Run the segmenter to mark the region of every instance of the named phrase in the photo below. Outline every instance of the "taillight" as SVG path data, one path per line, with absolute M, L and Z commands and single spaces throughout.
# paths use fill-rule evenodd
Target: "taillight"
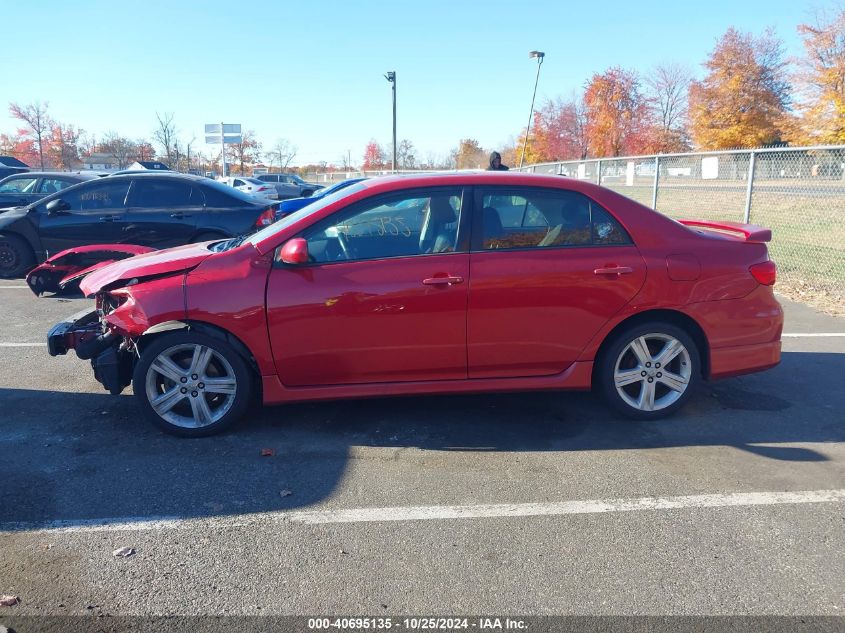
M 749 271 L 756 280 L 762 285 L 771 286 L 776 282 L 777 270 L 775 263 L 770 260 L 749 266 Z
M 263 227 L 272 224 L 275 220 L 275 212 L 273 207 L 269 207 L 256 219 L 255 226 L 259 227 Z
M 265 186 L 262 186 L 257 189 L 258 192 L 265 191 L 267 191 L 269 188 Z

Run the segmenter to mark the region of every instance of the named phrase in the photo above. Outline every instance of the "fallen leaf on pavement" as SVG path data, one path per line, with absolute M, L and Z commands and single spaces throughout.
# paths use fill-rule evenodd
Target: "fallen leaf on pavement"
M 113 556 L 118 557 L 129 557 L 135 554 L 135 550 L 130 547 L 122 547 L 113 551 Z
M 0 606 L 4 606 L 8 607 L 13 606 L 19 603 L 19 598 L 16 596 L 6 595 L 2 595 L 0 598 Z

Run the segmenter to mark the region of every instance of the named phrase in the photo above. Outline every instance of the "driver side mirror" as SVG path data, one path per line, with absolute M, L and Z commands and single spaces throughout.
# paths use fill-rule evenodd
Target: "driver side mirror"
M 57 198 L 47 203 L 46 207 L 47 215 L 50 216 L 54 216 L 59 214 L 70 209 L 70 204 L 61 198 Z
M 293 238 L 285 243 L 281 248 L 277 259 L 285 264 L 298 265 L 305 264 L 309 262 L 308 246 L 307 241 L 303 238 Z

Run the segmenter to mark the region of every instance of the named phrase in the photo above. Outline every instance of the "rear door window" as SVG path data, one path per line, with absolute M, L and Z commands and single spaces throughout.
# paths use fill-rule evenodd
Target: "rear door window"
M 630 236 L 611 214 L 585 195 L 572 191 L 536 188 L 483 188 L 480 192 L 479 206 L 474 233 L 473 250 L 541 248 L 550 247 L 631 244 Z
M 202 206 L 201 198 L 195 192 L 192 184 L 175 181 L 162 180 L 139 179 L 134 181 L 128 203 L 130 207 L 173 208 L 196 206 Z

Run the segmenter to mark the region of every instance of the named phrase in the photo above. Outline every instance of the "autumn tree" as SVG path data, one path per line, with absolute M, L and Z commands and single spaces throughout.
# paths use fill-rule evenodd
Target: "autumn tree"
M 731 28 L 719 40 L 705 65 L 709 72 L 701 82 L 692 82 L 689 94 L 690 132 L 695 145 L 702 149 L 719 149 L 766 145 L 781 139 L 781 122 L 789 103 L 789 86 L 786 80 L 781 41 L 770 31 L 758 38 Z
M 535 114 L 532 134 L 526 149 L 526 162 L 546 162 L 585 158 L 588 150 L 586 131 L 586 121 L 583 103 L 577 98 L 566 100 L 559 98 L 555 100 L 548 100 Z M 507 163 L 504 152 L 502 161 Z
M 475 169 L 484 168 L 488 162 L 486 153 L 475 139 L 468 138 L 461 139 L 457 147 L 453 150 L 454 164 L 457 169 Z
M 26 124 L 25 133 L 30 135 L 37 149 L 40 168 L 43 170 L 45 166 L 44 161 L 44 143 L 45 137 L 49 132 L 51 126 L 51 122 L 47 112 L 47 108 L 48 104 L 37 101 L 31 104 L 22 105 L 15 103 L 10 103 L 9 109 L 12 116 Z
M 643 132 L 648 112 L 638 76 L 633 72 L 614 66 L 602 74 L 594 74 L 587 86 L 584 97 L 586 120 L 585 130 L 591 153 L 598 157 L 640 153 L 643 148 Z
M 250 130 L 242 134 L 240 143 L 227 143 L 226 148 L 228 159 L 233 165 L 237 164 L 239 174 L 246 175 L 246 165 L 251 165 L 260 161 L 262 145 L 257 139 L 254 131 Z
M 363 158 L 362 169 L 365 170 L 381 169 L 384 165 L 385 159 L 385 154 L 383 148 L 372 138 L 366 146 Z
M 147 139 L 139 139 L 134 142 L 138 161 L 152 161 L 155 157 L 155 148 Z
M 35 164 L 39 159 L 39 154 L 36 144 L 27 129 L 19 129 L 12 135 L 3 135 L 2 144 L 6 148 L 3 153 L 14 157 L 31 166 Z
M 786 134 L 790 141 L 802 144 L 832 144 L 845 143 L 845 6 L 832 16 L 823 12 L 817 13 L 814 24 L 800 24 L 797 29 L 803 38 L 805 56 L 797 61 L 798 70 L 792 77 L 798 90 L 797 116 L 792 122 Z
M 689 151 L 689 145 L 687 138 L 686 126 L 688 111 L 688 99 L 689 89 L 693 79 L 691 71 L 685 66 L 674 63 L 665 63 L 655 67 L 645 79 L 647 105 L 649 113 L 646 125 L 652 128 L 646 132 L 648 137 L 647 144 L 649 153 L 664 153 Z
M 120 135 L 113 131 L 109 131 L 104 136 L 99 148 L 100 152 L 111 155 L 117 162 L 119 169 L 125 169 L 137 154 L 137 145 L 129 139 Z
M 82 131 L 74 126 L 60 123 L 53 121 L 47 140 L 47 151 L 53 165 L 58 168 L 67 170 L 78 166 L 80 162 L 79 149 L 79 143 Z

